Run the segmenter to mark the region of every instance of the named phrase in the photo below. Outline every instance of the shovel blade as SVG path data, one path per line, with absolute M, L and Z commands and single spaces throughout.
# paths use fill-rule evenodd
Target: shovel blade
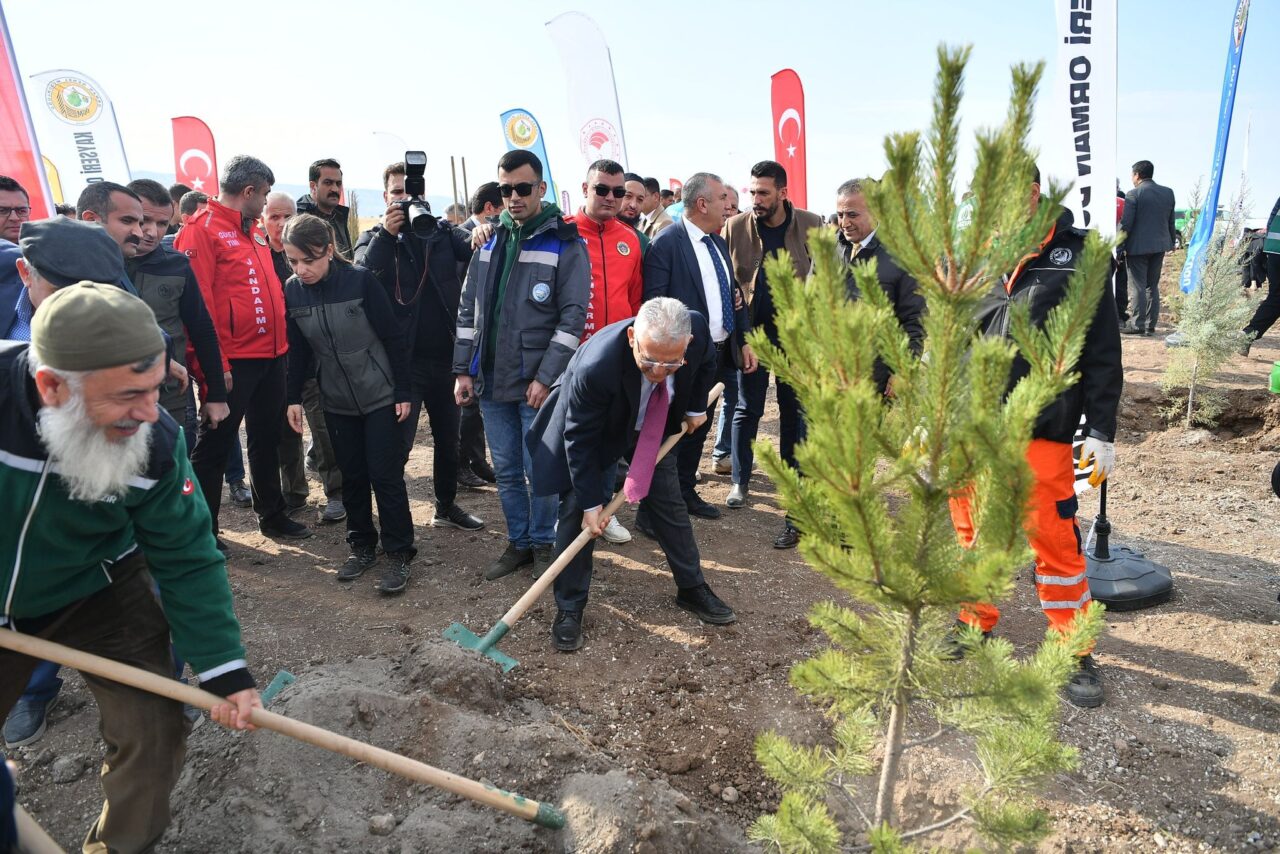
M 507 673 L 518 665 L 518 661 L 491 647 L 484 648 L 482 644 L 482 638 L 459 623 L 454 623 L 443 631 L 443 637 L 456 643 L 462 648 L 480 652 L 485 656 L 499 665 L 503 673 Z

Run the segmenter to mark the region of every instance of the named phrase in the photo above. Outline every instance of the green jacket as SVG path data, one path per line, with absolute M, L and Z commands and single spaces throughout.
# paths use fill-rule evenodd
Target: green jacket
M 159 592 L 178 655 L 190 662 L 207 689 L 224 695 L 252 686 L 223 558 L 213 537 L 209 512 L 188 461 L 181 431 L 163 409 L 151 432 L 150 458 L 144 472 L 133 480 L 125 496 L 91 503 L 72 500 L 59 474 L 61 462 L 52 464 L 36 430 L 39 401 L 29 369 L 27 343 L 1 342 L 0 347 L 0 516 L 6 520 L 0 535 L 0 625 L 54 613 L 111 585 L 113 567 L 142 548 Z

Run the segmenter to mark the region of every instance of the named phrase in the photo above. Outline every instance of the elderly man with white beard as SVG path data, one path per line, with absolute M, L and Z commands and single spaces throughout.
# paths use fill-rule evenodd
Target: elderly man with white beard
M 253 708 L 261 706 L 245 657 L 224 564 L 213 537 L 208 509 L 197 486 L 174 420 L 157 406 L 164 375 L 164 342 L 150 309 L 139 299 L 114 286 L 84 282 L 61 289 L 44 299 L 32 322 L 31 343 L 0 343 L 0 515 L 10 522 L 0 534 L 0 626 L 133 665 L 165 677 L 173 675 L 169 639 L 200 678 L 201 687 L 228 699 L 210 712 L 213 720 L 235 729 L 248 729 Z M 97 702 L 106 752 L 100 780 L 107 803 L 85 839 L 84 851 L 147 851 L 159 840 L 169 821 L 169 795 L 182 767 L 188 724 L 179 703 L 84 673 Z M 27 656 L 0 650 L 0 714 L 6 713 L 21 693 L 36 662 Z

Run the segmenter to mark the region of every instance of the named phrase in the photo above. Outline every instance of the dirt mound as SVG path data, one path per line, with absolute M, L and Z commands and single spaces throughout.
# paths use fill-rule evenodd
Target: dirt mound
M 185 770 L 173 797 L 174 820 L 159 851 L 350 852 L 569 851 L 605 854 L 638 851 L 727 852 L 747 849 L 740 831 L 707 814 L 665 782 L 619 769 L 540 703 L 506 704 L 496 666 L 448 643 L 430 641 L 396 658 L 364 658 L 305 670 L 272 706 L 272 710 L 555 805 L 566 813 L 567 827 L 559 832 L 539 828 L 428 786 L 419 785 L 273 733 L 240 734 L 207 725 L 192 734 Z

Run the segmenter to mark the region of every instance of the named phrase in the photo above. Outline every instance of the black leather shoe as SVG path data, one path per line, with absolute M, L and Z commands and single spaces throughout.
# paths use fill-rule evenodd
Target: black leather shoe
M 532 575 L 535 580 L 541 577 L 546 570 L 550 568 L 556 556 L 554 544 L 536 544 L 532 545 L 533 559 Z
M 788 549 L 795 548 L 798 544 L 800 540 L 800 531 L 788 522 L 786 523 L 782 532 L 773 542 L 773 547 L 777 549 Z
M 469 468 L 471 472 L 485 482 L 491 484 L 496 484 L 496 474 L 489 463 L 482 459 L 472 461 Z
M 1065 687 L 1068 699 L 1074 706 L 1085 708 L 1095 708 L 1101 706 L 1105 700 L 1105 695 L 1100 674 L 1091 654 L 1080 657 L 1078 670 L 1073 673 Z
M 719 508 L 705 501 L 696 493 L 696 492 L 692 492 L 685 495 L 684 499 L 689 514 L 700 518 L 712 520 L 721 518 L 722 514 Z
M 312 537 L 312 531 L 304 525 L 288 517 L 283 512 L 276 516 L 268 519 L 259 520 L 259 529 L 264 535 L 274 539 L 298 540 Z
M 477 517 L 465 511 L 455 503 L 444 509 L 437 508 L 432 523 L 432 527 L 450 527 L 470 531 L 476 531 L 484 528 L 484 522 Z
M 252 493 L 243 480 L 237 480 L 228 485 L 229 493 L 233 504 L 238 507 L 246 508 L 252 506 Z
M 578 650 L 583 645 L 582 632 L 583 611 L 558 610 L 556 617 L 551 630 L 552 644 L 555 649 L 568 652 Z
M 1131 324 L 1126 324 L 1120 328 L 1121 334 L 1128 335 L 1143 335 L 1145 331 Z
M 486 580 L 494 580 L 515 572 L 525 566 L 533 564 L 533 550 L 529 548 L 520 549 L 512 543 L 508 543 L 506 549 L 487 569 L 485 575 Z
M 485 486 L 486 482 L 477 475 L 471 469 L 463 467 L 459 469 L 457 480 L 459 486 L 472 489 L 479 489 Z
M 362 575 L 377 562 L 376 548 L 372 546 L 357 546 L 352 548 L 352 552 L 343 565 L 337 572 L 337 580 L 341 582 L 353 581 Z
M 716 625 L 730 624 L 736 621 L 736 615 L 730 607 L 717 597 L 708 584 L 704 583 L 696 587 L 679 589 L 675 602 L 679 607 L 692 613 L 704 622 Z

